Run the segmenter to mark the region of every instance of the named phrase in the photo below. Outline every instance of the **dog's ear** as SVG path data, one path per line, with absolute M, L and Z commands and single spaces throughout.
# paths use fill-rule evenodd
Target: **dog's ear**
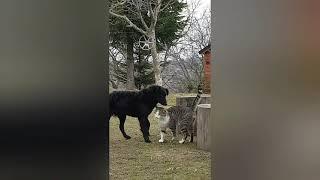
M 165 87 L 166 94 L 169 95 L 169 90 L 166 88 Z

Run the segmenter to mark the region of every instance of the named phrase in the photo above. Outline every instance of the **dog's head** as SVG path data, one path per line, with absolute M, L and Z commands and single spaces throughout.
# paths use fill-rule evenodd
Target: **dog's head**
M 161 104 L 162 105 L 166 106 L 167 105 L 166 96 L 169 95 L 169 91 L 168 89 L 161 86 L 156 85 L 152 85 L 145 89 L 146 92 L 152 95 L 152 96 L 155 100 L 156 102 Z

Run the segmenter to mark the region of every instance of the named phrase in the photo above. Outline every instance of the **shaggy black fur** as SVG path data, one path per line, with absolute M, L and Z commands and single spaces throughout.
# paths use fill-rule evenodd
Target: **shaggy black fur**
M 124 129 L 124 125 L 127 115 L 133 117 L 137 117 L 139 121 L 140 125 L 140 130 L 142 131 L 145 142 L 150 143 L 149 137 L 149 133 L 150 123 L 148 119 L 149 115 L 152 111 L 158 102 L 159 103 L 165 106 L 167 105 L 166 97 L 169 93 L 168 89 L 156 85 L 152 85 L 147 88 L 140 91 L 115 91 L 109 94 L 109 108 L 110 108 L 108 117 L 109 121 L 111 116 L 116 116 L 119 118 L 120 122 L 119 128 L 123 135 L 127 139 L 132 138 L 126 134 Z

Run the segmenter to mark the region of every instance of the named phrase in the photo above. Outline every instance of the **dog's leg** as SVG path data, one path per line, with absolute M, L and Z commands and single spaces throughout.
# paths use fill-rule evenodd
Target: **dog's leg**
M 147 135 L 150 136 L 149 130 L 150 128 L 150 124 L 149 120 L 146 121 L 147 131 Z
M 119 128 L 122 133 L 124 137 L 124 138 L 128 139 L 132 138 L 131 137 L 127 135 L 124 129 L 124 124 L 126 119 L 126 115 L 120 115 L 118 116 L 120 121 Z
M 149 140 L 148 129 L 148 119 L 146 118 L 137 118 L 139 119 L 140 129 L 142 131 L 144 139 L 146 143 L 151 143 L 150 138 Z

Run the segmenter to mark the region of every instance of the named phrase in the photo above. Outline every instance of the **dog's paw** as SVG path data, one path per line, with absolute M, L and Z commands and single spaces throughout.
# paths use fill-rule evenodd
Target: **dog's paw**
M 124 137 L 128 140 L 129 139 L 131 139 L 131 137 L 127 135 Z
M 163 143 L 164 141 L 164 139 L 160 139 L 159 142 L 159 143 Z
M 182 144 L 186 141 L 184 140 L 183 139 L 178 142 L 181 144 Z
M 175 136 L 174 138 L 173 136 L 171 140 L 174 141 L 175 140 Z
M 146 143 L 151 143 L 151 141 L 149 140 L 145 140 Z

